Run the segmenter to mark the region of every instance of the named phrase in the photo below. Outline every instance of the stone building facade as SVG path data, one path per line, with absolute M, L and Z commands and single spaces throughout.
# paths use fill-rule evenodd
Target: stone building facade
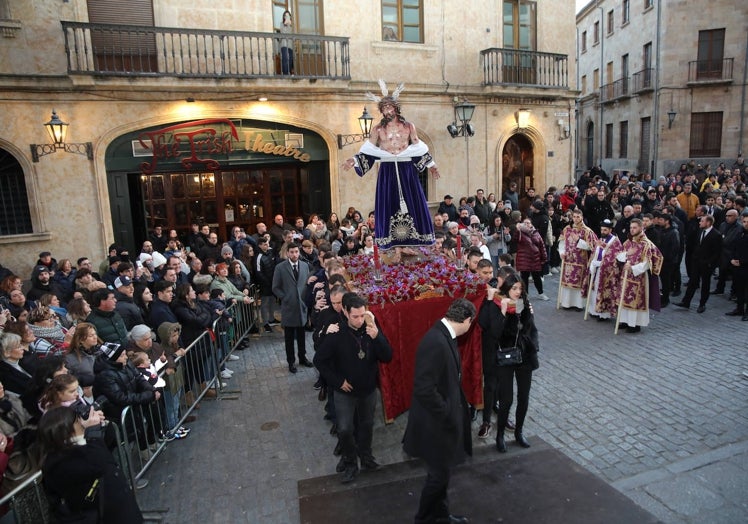
M 51 251 L 57 259 L 87 256 L 100 261 L 112 242 L 135 250 L 155 224 L 186 234 L 191 222 L 208 223 L 224 241 L 236 225 L 253 232 L 257 221 L 270 222 L 277 212 L 287 217 L 343 213 L 350 205 L 366 213 L 372 209 L 376 170 L 360 179 L 339 166 L 361 146 L 345 135 L 362 134 L 357 120 L 365 106 L 377 122 L 378 110 L 364 97 L 367 91 L 378 92 L 377 80 L 382 77 L 391 89 L 403 81 L 403 115 L 417 126 L 419 137 L 428 144 L 443 176 L 423 181 L 429 203 L 436 205 L 446 193 L 470 196 L 478 187 L 500 195 L 507 180 L 542 188 L 570 181 L 574 167 L 574 10 L 571 2 L 531 2 L 523 0 L 476 0 L 469 3 L 415 0 L 253 0 L 223 3 L 164 0 L 69 0 L 0 0 L 0 187 L 0 264 L 27 275 L 39 251 Z M 475 105 L 472 136 L 452 138 L 445 127 L 455 120 L 454 105 L 465 100 Z M 68 125 L 64 147 L 53 152 L 44 126 L 53 111 Z M 285 8 L 294 16 L 291 33 L 279 33 Z M 529 110 L 529 122 L 521 129 L 516 120 L 520 108 Z
M 649 172 L 657 176 L 677 170 L 680 164 L 691 160 L 714 168 L 723 160 L 729 167 L 746 145 L 746 89 L 745 80 L 748 40 L 745 29 L 748 22 L 748 3 L 720 0 L 691 2 L 644 0 L 594 0 L 577 14 L 577 49 L 579 97 L 577 111 L 579 170 L 600 164 L 609 173 L 613 171 Z

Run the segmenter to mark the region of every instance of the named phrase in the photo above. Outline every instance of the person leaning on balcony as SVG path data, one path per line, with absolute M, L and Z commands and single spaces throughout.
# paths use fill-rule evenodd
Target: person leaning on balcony
M 281 38 L 280 42 L 281 48 L 281 73 L 284 75 L 290 75 L 294 74 L 294 63 L 293 38 Z M 286 10 L 283 14 L 282 19 L 282 23 L 279 32 L 285 35 L 294 34 L 293 19 L 290 11 Z

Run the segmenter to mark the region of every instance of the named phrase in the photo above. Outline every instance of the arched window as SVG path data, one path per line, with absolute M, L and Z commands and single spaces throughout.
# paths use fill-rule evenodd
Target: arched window
M 28 234 L 33 232 L 32 223 L 28 200 L 24 174 L 20 164 L 14 156 L 4 149 L 0 149 L 0 236 Z

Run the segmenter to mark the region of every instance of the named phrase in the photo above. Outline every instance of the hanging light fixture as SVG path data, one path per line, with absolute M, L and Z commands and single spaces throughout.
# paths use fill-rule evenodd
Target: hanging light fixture
M 80 143 L 66 143 L 65 141 L 67 130 L 69 123 L 62 121 L 53 109 L 51 119 L 43 125 L 46 127 L 52 143 L 50 144 L 31 144 L 30 147 L 33 162 L 39 162 L 39 157 L 54 153 L 60 149 L 66 152 L 84 155 L 90 160 L 93 160 L 92 142 Z
M 363 109 L 362 115 L 358 119 L 359 124 L 362 134 L 338 135 L 338 146 L 340 150 L 347 145 L 363 141 L 369 138 L 373 121 L 373 117 L 368 112 L 366 105 Z

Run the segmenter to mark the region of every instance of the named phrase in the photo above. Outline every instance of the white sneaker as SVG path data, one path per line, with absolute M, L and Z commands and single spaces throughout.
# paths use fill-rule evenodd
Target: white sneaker
M 221 373 L 221 378 L 225 379 L 229 379 L 233 377 L 232 376 L 233 374 L 227 370 L 223 370 Z
M 240 359 L 240 357 L 236 355 L 232 354 L 228 357 L 229 362 L 230 361 L 239 361 Z
M 538 294 L 538 299 L 543 301 L 547 301 L 551 299 L 546 295 L 544 294 L 540 294 L 539 296 Z

